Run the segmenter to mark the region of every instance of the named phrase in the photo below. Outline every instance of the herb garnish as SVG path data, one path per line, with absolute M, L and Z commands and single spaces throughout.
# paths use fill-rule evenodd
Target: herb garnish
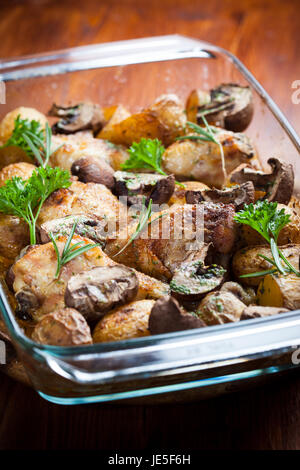
M 4 147 L 12 145 L 17 146 L 24 150 L 28 156 L 37 161 L 39 165 L 45 167 L 48 163 L 51 155 L 58 150 L 61 146 L 51 151 L 51 146 L 52 132 L 50 126 L 46 122 L 45 131 L 42 128 L 40 123 L 34 120 L 22 119 L 19 114 L 15 121 L 15 126 L 11 136 L 3 146 Z
M 56 190 L 62 188 L 68 188 L 71 184 L 69 172 L 58 168 L 50 168 L 48 165 L 46 168 L 40 167 L 33 172 L 31 177 L 26 181 L 19 177 L 14 177 L 6 182 L 4 186 L 0 187 L 0 212 L 10 215 L 13 215 L 25 220 L 29 227 L 30 233 L 30 244 L 36 244 L 36 234 L 35 232 L 36 222 L 43 204 L 48 197 Z
M 126 171 L 134 169 L 151 169 L 160 174 L 164 176 L 168 176 L 167 173 L 162 170 L 161 166 L 162 156 L 165 150 L 165 149 L 160 140 L 156 139 L 151 139 L 141 138 L 140 142 L 133 142 L 130 148 L 127 150 L 130 156 L 121 166 L 121 169 Z M 184 185 L 176 181 L 175 183 L 180 186 L 184 188 Z
M 135 240 L 145 227 L 151 215 L 152 201 L 152 199 L 149 200 L 148 207 L 146 207 L 145 201 L 145 197 L 143 197 L 143 204 L 139 217 L 138 223 L 134 233 L 133 233 L 128 241 L 114 256 L 116 256 L 120 254 Z
M 51 150 L 51 146 L 52 132 L 50 126 L 46 122 L 45 135 L 45 140 L 41 138 L 32 132 L 28 131 L 23 134 L 23 138 L 27 144 L 31 151 L 33 155 L 41 166 L 44 167 L 48 164 L 51 155 L 59 149 L 62 145 L 59 146 L 53 150 Z
M 227 179 L 227 175 L 225 163 L 225 158 L 222 143 L 217 139 L 216 135 L 218 131 L 213 127 L 209 125 L 204 115 L 201 115 L 204 125 L 205 123 L 206 130 L 202 127 L 192 122 L 187 121 L 187 125 L 199 135 L 187 135 L 178 137 L 174 140 L 193 140 L 197 141 L 199 140 L 205 142 L 212 142 L 218 145 L 220 151 L 222 167 L 222 171 L 224 176 L 224 183 Z
M 278 236 L 282 228 L 290 222 L 290 215 L 285 213 L 284 209 L 277 210 L 277 202 L 270 202 L 266 200 L 258 201 L 254 204 L 245 205 L 244 210 L 237 212 L 234 218 L 239 223 L 248 225 L 261 234 L 264 239 L 270 244 L 273 260 L 261 254 L 257 255 L 272 264 L 273 268 L 268 270 L 244 275 L 239 277 L 257 277 L 278 272 L 281 274 L 287 274 L 292 272 L 300 278 L 300 272 L 291 265 L 277 245 Z
M 41 142 L 44 138 L 44 132 L 39 121 L 34 120 L 22 119 L 19 114 L 15 120 L 14 129 L 11 136 L 2 147 L 12 146 L 16 146 L 21 148 L 29 157 L 34 158 L 34 154 L 30 146 L 24 137 L 26 135 L 34 135 L 37 140 L 38 138 Z
M 62 254 L 60 254 L 58 247 L 52 232 L 49 233 L 52 242 L 56 253 L 57 259 L 57 267 L 55 275 L 55 279 L 58 279 L 61 270 L 64 265 L 76 257 L 100 245 L 99 243 L 95 244 L 96 243 L 85 244 L 83 247 L 84 239 L 74 244 L 70 247 L 76 228 L 78 222 L 75 222 L 63 249 Z

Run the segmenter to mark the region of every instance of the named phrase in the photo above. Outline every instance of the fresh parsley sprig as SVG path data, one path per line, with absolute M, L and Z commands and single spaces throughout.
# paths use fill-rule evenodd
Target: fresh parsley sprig
M 160 140 L 156 139 L 150 139 L 143 138 L 138 142 L 134 142 L 128 150 L 127 150 L 130 156 L 121 166 L 121 169 L 126 171 L 136 169 L 150 169 L 164 176 L 168 176 L 166 172 L 161 168 L 162 156 L 165 150 L 165 149 Z M 176 181 L 175 183 L 180 186 L 184 188 L 184 185 Z
M 76 257 L 100 245 L 99 243 L 92 243 L 86 244 L 82 246 L 83 243 L 86 243 L 82 240 L 72 245 L 71 244 L 77 226 L 77 222 L 75 222 L 70 233 L 66 242 L 61 255 L 54 236 L 52 232 L 49 233 L 52 242 L 56 253 L 57 259 L 57 267 L 55 275 L 55 279 L 58 279 L 62 268 L 64 265 Z M 56 238 L 60 235 L 58 234 Z
M 29 227 L 30 235 L 30 244 L 36 244 L 36 223 L 43 204 L 48 197 L 57 189 L 69 187 L 71 183 L 70 179 L 70 175 L 68 171 L 57 168 L 51 168 L 48 166 L 45 168 L 39 167 L 33 172 L 31 177 L 25 181 L 19 177 L 14 177 L 6 182 L 0 189 L 0 212 L 10 215 L 14 215 L 25 220 Z
M 19 114 L 15 120 L 14 128 L 11 136 L 2 147 L 12 146 L 16 146 L 21 148 L 28 156 L 34 159 L 34 154 L 30 146 L 24 136 L 29 135 L 34 135 L 36 139 L 40 141 L 44 141 L 44 131 L 41 126 L 40 122 L 34 120 L 22 119 Z
M 277 210 L 277 202 L 270 202 L 266 200 L 258 201 L 254 204 L 245 205 L 244 209 L 236 213 L 234 218 L 236 222 L 250 226 L 260 234 L 270 245 L 273 260 L 261 254 L 259 256 L 272 264 L 273 268 L 269 270 L 260 272 L 243 275 L 242 277 L 254 277 L 261 276 L 275 272 L 279 272 L 281 274 L 293 273 L 300 277 L 300 272 L 291 265 L 277 245 L 278 236 L 282 228 L 290 222 L 290 215 L 285 213 L 285 209 Z
M 128 150 L 129 157 L 121 167 L 124 171 L 135 169 L 154 169 L 156 172 L 166 176 L 166 173 L 162 170 L 161 165 L 162 156 L 165 150 L 165 149 L 161 142 L 157 139 L 151 139 L 141 138 L 140 142 L 134 142 Z
M 194 131 L 199 135 L 190 135 L 180 136 L 175 139 L 179 141 L 182 140 L 190 140 L 208 142 L 212 142 L 218 145 L 220 153 L 221 158 L 222 170 L 224 177 L 224 183 L 227 179 L 227 173 L 226 169 L 224 152 L 223 147 L 221 143 L 217 137 L 217 130 L 209 125 L 204 115 L 201 115 L 201 117 L 205 126 L 205 129 L 202 127 L 192 122 L 187 121 L 187 125 Z
M 51 146 L 52 132 L 50 126 L 46 122 L 45 131 L 42 129 L 41 125 L 38 121 L 34 120 L 22 119 L 19 114 L 15 120 L 14 129 L 11 136 L 3 146 L 6 147 L 11 145 L 19 147 L 26 152 L 28 156 L 37 161 L 40 166 L 46 167 L 49 162 L 50 156 L 60 148 L 61 146 L 51 150 L 52 144 Z

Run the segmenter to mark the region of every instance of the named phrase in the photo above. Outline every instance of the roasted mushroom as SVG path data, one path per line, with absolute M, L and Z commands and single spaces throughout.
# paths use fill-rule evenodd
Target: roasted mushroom
M 76 309 L 83 314 L 87 321 L 92 322 L 99 319 L 107 312 L 118 306 L 128 303 L 134 299 L 138 291 L 138 279 L 133 269 L 119 265 L 98 267 L 72 276 L 68 281 L 65 293 L 65 302 L 67 306 L 72 307 Z
M 209 266 L 205 266 L 203 257 L 200 259 L 196 260 L 190 257 L 187 261 L 183 262 L 181 266 L 175 270 L 175 272 L 170 283 L 171 292 L 176 297 L 183 300 L 197 300 L 202 298 L 206 294 L 218 288 L 224 281 L 225 269 L 222 267 L 215 264 Z
M 238 299 L 235 295 L 230 292 L 220 292 L 213 292 L 206 295 L 199 305 L 197 311 L 201 319 L 208 325 L 224 324 L 225 323 L 239 321 L 242 314 L 245 308 L 245 304 Z
M 92 344 L 92 339 L 90 329 L 86 321 L 82 315 L 74 309 L 68 308 L 57 310 L 46 315 L 38 322 L 33 331 L 32 336 L 32 340 L 43 344 L 62 346 L 75 346 Z
M 229 292 L 236 296 L 237 298 L 247 306 L 253 303 L 255 303 L 256 299 L 256 294 L 254 289 L 250 287 L 246 287 L 244 288 L 239 284 L 236 282 L 228 281 L 230 282 L 225 282 L 222 286 L 220 290 L 220 292 Z
M 138 204 L 142 202 L 143 198 L 146 198 L 146 205 L 151 198 L 153 204 L 163 204 L 168 202 L 174 191 L 175 185 L 175 179 L 173 175 L 166 176 L 148 173 L 133 173 L 121 171 L 117 171 L 114 175 L 115 184 L 114 191 L 119 196 L 126 196 L 128 205 Z
M 63 235 L 69 235 L 75 223 L 77 224 L 76 226 L 75 233 L 88 238 L 98 243 L 105 244 L 105 234 L 104 230 L 105 226 L 105 220 L 104 222 L 82 214 L 72 215 L 56 219 L 49 220 L 41 224 L 38 228 L 39 241 L 42 243 L 47 243 L 51 240 L 49 235 L 50 231 L 54 235 L 60 234 Z
M 241 184 L 248 181 L 252 181 L 256 191 L 262 192 L 264 198 L 271 202 L 274 201 L 284 204 L 288 204 L 292 195 L 294 187 L 294 172 L 292 164 L 288 164 L 276 158 L 269 158 L 268 163 L 272 169 L 272 173 L 265 173 L 261 171 L 258 171 L 247 165 L 241 165 L 232 172 L 230 176 L 230 182 Z
M 272 307 L 268 307 L 253 305 L 246 307 L 242 314 L 240 318 L 240 320 L 244 320 L 258 318 L 262 318 L 271 316 L 276 315 L 282 313 L 288 312 L 289 310 L 284 308 Z
M 246 129 L 252 120 L 253 114 L 253 103 L 252 92 L 249 86 L 243 86 L 232 83 L 227 84 L 223 84 L 213 89 L 209 93 L 198 90 L 194 90 L 189 97 L 187 103 L 187 113 L 188 119 L 201 124 L 203 122 L 201 118 L 204 114 L 209 123 L 236 132 L 240 132 Z
M 83 102 L 73 106 L 67 107 L 58 106 L 54 103 L 51 109 L 49 110 L 48 115 L 63 118 L 52 126 L 53 133 L 71 134 L 79 131 L 91 129 L 95 135 L 103 126 L 105 121 L 102 109 L 96 104 L 87 102 Z
M 149 318 L 149 329 L 152 334 L 161 334 L 171 332 L 206 327 L 205 323 L 195 315 L 184 311 L 181 308 L 177 300 L 170 296 L 166 296 L 157 300 L 152 308 Z
M 248 180 L 248 182 L 228 188 L 222 189 L 213 189 L 190 191 L 186 191 L 186 202 L 190 204 L 196 204 L 203 201 L 211 202 L 216 203 L 233 204 L 237 211 L 242 209 L 245 204 L 254 203 L 254 187 L 252 182 Z
M 106 186 L 111 190 L 114 186 L 114 171 L 110 165 L 106 161 L 102 159 L 90 156 L 85 156 L 73 162 L 71 167 L 71 171 L 72 175 L 77 176 L 79 180 L 85 183 L 95 183 L 102 184 Z

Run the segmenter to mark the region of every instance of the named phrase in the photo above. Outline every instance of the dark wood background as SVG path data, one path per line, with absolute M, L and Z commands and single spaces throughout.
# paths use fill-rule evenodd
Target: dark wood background
M 171 33 L 180 33 L 212 42 L 230 50 L 244 62 L 284 111 L 296 129 L 300 129 L 300 107 L 291 102 L 292 81 L 300 78 L 300 0 L 208 0 L 52 0 L 0 0 L 0 58 L 5 58 L 87 44 Z M 73 407 L 61 407 L 46 403 L 32 390 L 0 374 L 0 449 L 107 449 L 114 450 L 156 448 L 184 450 L 189 449 L 300 449 L 300 376 L 294 373 L 280 380 L 256 389 L 193 404 L 160 406 L 95 405 Z

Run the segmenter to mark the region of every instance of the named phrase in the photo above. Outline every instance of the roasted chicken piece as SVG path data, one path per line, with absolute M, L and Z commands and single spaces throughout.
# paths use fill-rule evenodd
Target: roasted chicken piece
M 33 172 L 36 168 L 35 165 L 28 163 L 24 162 L 21 162 L 17 163 L 10 164 L 0 170 L 0 186 L 1 186 L 5 185 L 6 181 L 13 178 L 14 177 L 20 177 L 24 180 L 25 180 L 29 179 Z
M 53 244 L 50 242 L 43 245 L 38 245 L 33 247 L 25 253 L 23 257 L 16 261 L 11 271 L 13 287 L 19 306 L 19 316 L 28 317 L 37 320 L 43 315 L 64 307 L 64 297 L 67 283 L 70 278 L 78 273 L 89 270 L 97 266 L 107 266 L 116 264 L 97 246 L 74 258 L 62 267 L 59 279 L 55 280 L 55 275 L 57 264 L 57 258 Z M 168 286 L 155 279 L 152 279 L 144 274 L 136 272 L 139 282 L 139 286 L 136 298 L 138 300 L 149 298 L 156 299 L 169 292 Z M 75 234 L 72 240 L 71 246 L 82 240 L 86 245 L 92 241 Z M 67 236 L 60 236 L 57 240 L 58 249 L 61 253 L 67 239 Z
M 235 213 L 233 205 L 216 204 L 212 203 L 204 203 L 197 205 L 175 205 L 164 211 L 153 214 L 150 220 L 138 237 L 126 247 L 130 238 L 137 230 L 137 222 L 133 223 L 120 234 L 117 239 L 108 238 L 105 251 L 111 258 L 118 262 L 134 268 L 147 274 L 162 280 L 170 280 L 176 269 L 192 252 L 199 250 L 200 235 L 203 235 L 202 240 L 213 245 L 216 252 L 224 254 L 229 253 L 233 247 L 236 235 L 236 225 L 233 219 Z
M 84 215 L 103 222 L 105 227 L 106 223 L 109 229 L 114 230 L 119 217 L 119 213 L 122 209 L 117 199 L 106 186 L 101 184 L 89 183 L 87 184 L 75 181 L 68 189 L 61 189 L 53 193 L 47 200 L 42 207 L 38 221 L 40 225 L 47 221 L 71 215 Z
M 162 160 L 164 170 L 168 173 L 174 174 L 177 180 L 194 179 L 211 186 L 220 188 L 224 183 L 224 175 L 222 169 L 222 161 L 219 146 L 213 142 L 206 142 L 199 140 L 183 140 L 174 143 L 168 147 L 163 155 Z M 256 154 L 250 141 L 246 135 L 229 131 L 218 129 L 216 135 L 217 139 L 222 144 L 225 158 L 225 165 L 227 173 L 229 173 L 240 164 L 247 162 Z
M 79 132 L 71 135 L 56 135 L 52 137 L 52 144 L 54 149 L 61 146 L 58 150 L 51 155 L 50 161 L 50 165 L 54 167 L 57 166 L 70 171 L 73 163 L 83 157 L 88 157 L 90 156 L 104 161 L 108 164 L 111 165 L 114 170 L 120 170 L 120 164 L 125 162 L 128 157 L 126 150 L 123 146 L 113 144 L 105 140 L 93 138 L 89 132 Z

